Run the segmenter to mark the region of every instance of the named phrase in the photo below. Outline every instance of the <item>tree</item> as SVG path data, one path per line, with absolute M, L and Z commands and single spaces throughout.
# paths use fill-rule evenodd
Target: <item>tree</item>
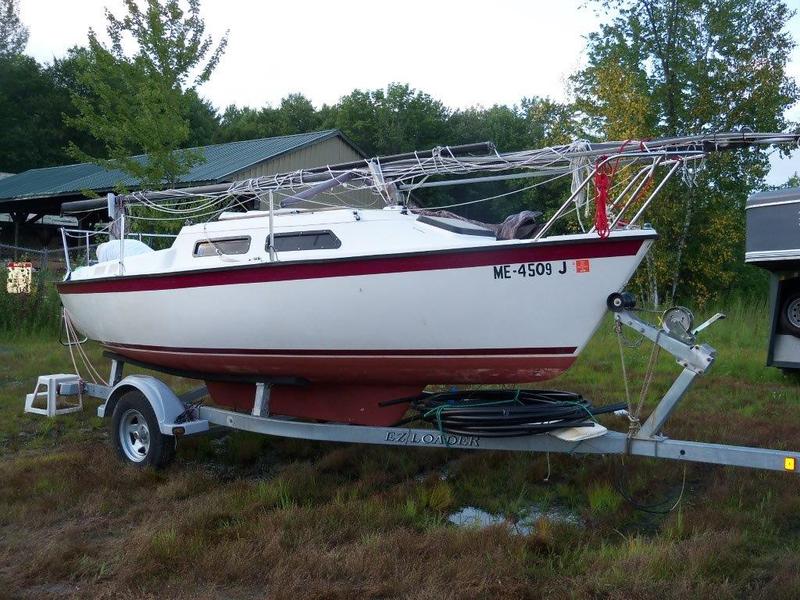
M 493 141 L 500 151 L 514 151 L 526 147 L 529 139 L 529 130 L 524 109 L 517 106 L 495 105 L 489 108 L 477 107 L 454 111 L 448 120 L 449 135 L 445 142 L 452 144 L 465 144 L 482 141 Z
M 321 119 L 310 100 L 301 94 L 295 93 L 283 98 L 278 112 L 278 124 L 281 135 L 288 135 L 313 131 L 322 128 Z
M 220 118 L 216 109 L 209 100 L 200 97 L 193 88 L 184 93 L 185 113 L 189 128 L 189 136 L 184 143 L 186 147 L 202 146 L 216 143 L 216 138 L 220 125 Z
M 19 18 L 19 10 L 17 0 L 0 0 L 0 58 L 22 54 L 28 40 L 29 35 L 28 28 L 22 24 Z
M 786 73 L 786 65 L 795 41 L 783 30 L 792 13 L 781 0 L 596 0 L 612 19 L 588 38 L 588 66 L 573 77 L 577 108 L 582 112 L 586 129 L 604 137 L 621 140 L 728 130 L 739 127 L 770 131 L 786 129 L 784 111 L 798 99 L 797 85 Z M 763 152 L 743 150 L 736 156 L 714 156 L 697 174 L 695 187 L 674 182 L 650 211 L 647 220 L 653 220 L 663 235 L 651 263 L 657 290 L 672 296 L 679 292 L 701 301 L 711 299 L 716 291 L 727 289 L 743 275 L 744 203 L 747 194 L 762 184 L 769 165 Z
M 45 71 L 30 57 L 18 55 L 0 58 L 0 110 L 2 129 L 0 137 L 0 171 L 18 172 L 36 166 L 46 166 L 55 162 L 51 152 L 60 150 L 59 144 L 52 145 L 53 138 L 57 137 L 61 124 L 60 113 L 49 110 L 49 106 L 54 100 L 54 89 Z
M 78 115 L 66 118 L 68 124 L 91 135 L 104 145 L 104 157 L 74 143 L 70 147 L 71 155 L 78 160 L 91 161 L 110 169 L 117 168 L 130 175 L 143 186 L 154 187 L 175 183 L 181 175 L 203 159 L 201 153 L 179 149 L 193 142 L 191 125 L 200 119 L 208 119 L 210 109 L 197 96 L 195 87 L 209 79 L 227 44 L 227 33 L 215 47 L 211 37 L 205 35 L 205 24 L 200 15 L 199 0 L 147 0 L 143 11 L 134 0 L 125 0 L 127 14 L 120 19 L 106 10 L 106 30 L 111 42 L 110 48 L 101 43 L 94 31 L 89 30 L 89 49 L 74 54 L 74 59 L 80 63 L 73 100 Z M 130 54 L 123 50 L 130 41 L 135 48 Z M 146 154 L 146 159 L 131 155 Z
M 220 120 L 220 128 L 217 133 L 215 142 L 222 143 L 243 140 L 254 139 L 267 136 L 262 135 L 261 123 L 259 121 L 259 110 L 249 107 L 238 107 L 235 105 L 229 105 L 222 113 Z
M 46 68 L 40 65 L 32 58 L 24 55 L 0 57 L 0 159 L 0 171 L 18 172 L 37 167 L 44 167 L 61 164 L 68 160 L 65 148 L 69 139 L 79 139 L 88 146 L 92 140 L 64 126 L 62 114 L 72 112 L 70 92 L 63 78 L 62 61 Z
M 784 184 L 777 187 L 782 188 L 787 188 L 800 187 L 800 176 L 796 170 L 795 173 L 790 177 L 788 179 Z
M 310 100 L 301 94 L 291 94 L 281 100 L 279 108 L 267 106 L 259 110 L 248 107 L 239 108 L 233 105 L 227 107 L 222 116 L 221 128 L 218 134 L 218 141 L 223 142 L 243 140 L 301 133 L 317 130 L 323 127 L 323 114 L 316 110 Z
M 452 145 L 491 140 L 501 152 L 568 143 L 577 135 L 571 107 L 543 98 L 533 97 L 522 99 L 518 106 L 495 105 L 489 108 L 475 107 L 453 112 L 446 121 L 446 132 L 438 142 Z M 477 185 L 421 190 L 416 194 L 417 200 L 429 206 L 474 202 L 452 210 L 474 219 L 499 222 L 512 213 L 527 209 L 545 211 L 555 207 L 569 190 L 569 182 L 565 179 L 546 183 L 529 179 L 515 181 L 484 183 Z M 475 202 L 480 199 L 506 194 L 496 202 Z
M 444 105 L 427 94 L 413 89 L 407 84 L 391 83 L 386 90 L 381 89 L 368 91 L 356 90 L 344 97 L 328 113 L 325 126 L 339 128 L 359 145 L 369 155 L 385 155 L 440 145 L 446 136 L 449 112 Z
M 20 172 L 32 168 L 60 165 L 71 160 L 66 148 L 69 142 L 73 142 L 96 155 L 102 155 L 104 148 L 91 135 L 64 125 L 64 115 L 76 116 L 70 95 L 79 87 L 77 80 L 80 62 L 77 57 L 86 50 L 77 47 L 70 50 L 65 58 L 55 59 L 52 65 L 40 65 L 31 57 L 24 55 L 13 55 L 0 57 L 0 159 L 0 171 Z

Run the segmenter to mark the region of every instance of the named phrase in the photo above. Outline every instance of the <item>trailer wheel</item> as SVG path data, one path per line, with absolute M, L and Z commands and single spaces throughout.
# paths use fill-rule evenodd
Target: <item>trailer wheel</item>
M 160 431 L 157 419 L 147 398 L 139 390 L 132 390 L 122 395 L 117 402 L 112 416 L 111 433 L 115 449 L 119 457 L 124 461 L 139 467 L 151 466 L 158 469 L 167 465 L 173 460 L 175 453 L 175 439 L 171 436 L 163 435 Z
M 800 293 L 795 293 L 787 298 L 782 307 L 780 315 L 780 322 L 784 330 L 795 336 L 800 337 Z

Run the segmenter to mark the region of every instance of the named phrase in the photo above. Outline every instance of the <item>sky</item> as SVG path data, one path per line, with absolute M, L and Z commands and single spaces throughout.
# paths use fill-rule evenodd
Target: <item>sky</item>
M 597 28 L 602 18 L 582 0 L 495 0 L 491 2 L 467 0 L 405 0 L 393 3 L 360 0 L 310 1 L 203 0 L 202 9 L 208 32 L 217 40 L 229 29 L 229 45 L 210 81 L 199 92 L 220 109 L 231 104 L 254 106 L 275 105 L 289 93 L 301 92 L 317 106 L 334 103 L 354 89 L 376 89 L 390 82 L 407 83 L 430 94 L 452 108 L 518 103 L 525 96 L 545 96 L 562 101 L 569 99 L 568 76 L 584 64 L 585 36 Z M 124 14 L 121 0 L 20 0 L 20 18 L 31 29 L 27 52 L 44 63 L 63 55 L 72 45 L 85 45 L 88 28 L 105 32 L 104 6 L 117 15 Z M 769 183 L 781 183 L 800 168 L 800 152 L 783 161 L 773 157 Z M 794 48 L 788 74 L 800 80 L 800 48 Z M 800 42 L 800 14 L 788 24 L 794 38 Z M 800 104 L 787 111 L 788 118 L 800 121 Z M 787 0 L 791 8 L 800 9 L 800 0 Z

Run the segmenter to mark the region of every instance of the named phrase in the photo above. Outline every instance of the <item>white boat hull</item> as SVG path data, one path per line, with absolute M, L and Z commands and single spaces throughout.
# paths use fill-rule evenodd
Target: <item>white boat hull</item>
M 302 377 L 314 382 L 407 385 L 454 383 L 526 382 L 552 378 L 570 367 L 604 317 L 606 296 L 623 288 L 643 258 L 656 234 L 645 230 L 637 235 L 618 235 L 603 241 L 594 234 L 562 243 L 522 241 L 490 247 L 315 261 L 260 264 L 178 273 L 116 277 L 65 282 L 58 287 L 65 307 L 77 328 L 116 353 L 154 365 L 193 372 Z

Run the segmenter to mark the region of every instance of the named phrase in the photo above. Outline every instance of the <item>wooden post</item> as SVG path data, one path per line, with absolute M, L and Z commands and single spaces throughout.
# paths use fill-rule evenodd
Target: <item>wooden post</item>
M 14 259 L 15 261 L 19 259 L 18 248 L 20 244 L 20 227 L 22 223 L 26 222 L 29 213 L 16 211 L 11 213 L 11 217 L 14 224 Z

